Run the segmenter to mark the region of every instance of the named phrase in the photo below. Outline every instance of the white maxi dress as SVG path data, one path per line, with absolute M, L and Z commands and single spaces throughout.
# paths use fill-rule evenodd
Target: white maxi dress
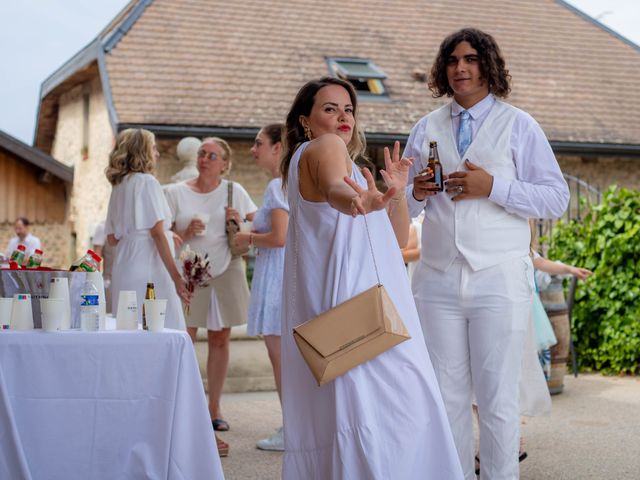
M 174 258 L 174 246 L 172 233 L 169 229 L 171 225 L 171 213 L 160 184 L 152 174 L 133 173 L 125 177 L 120 184 L 114 186 L 111 194 L 105 228 L 106 235 L 112 233 L 119 240 L 116 250 L 112 273 L 112 312 L 117 312 L 118 297 L 121 290 L 135 290 L 137 295 L 138 309 L 138 321 L 141 322 L 142 307 L 145 296 L 147 282 L 154 282 L 156 298 L 168 300 L 164 327 L 185 330 L 185 322 L 181 304 L 173 282 L 162 261 L 153 239 L 150 234 L 150 230 L 158 221 L 162 220 L 172 256 Z
M 401 315 L 412 338 L 322 386 L 318 386 L 298 350 L 292 335 L 292 328 L 373 286 L 377 281 L 363 216 L 353 218 L 337 211 L 324 202 L 316 203 L 304 200 L 298 190 L 298 162 L 306 143 L 294 153 L 289 170 L 288 194 L 290 205 L 290 223 L 285 254 L 282 343 L 283 410 L 285 445 L 282 479 L 291 480 L 456 479 L 462 479 L 463 475 L 440 393 L 426 347 L 401 254 L 387 214 L 383 211 L 367 214 L 367 221 L 380 278 Z M 360 185 L 367 185 L 355 164 L 352 176 Z

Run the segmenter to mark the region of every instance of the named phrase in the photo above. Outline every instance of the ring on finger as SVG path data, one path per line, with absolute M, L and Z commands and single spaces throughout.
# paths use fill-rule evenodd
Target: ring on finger
M 464 187 L 462 186 L 458 186 L 457 188 L 457 192 L 459 193 L 463 193 L 464 191 Z

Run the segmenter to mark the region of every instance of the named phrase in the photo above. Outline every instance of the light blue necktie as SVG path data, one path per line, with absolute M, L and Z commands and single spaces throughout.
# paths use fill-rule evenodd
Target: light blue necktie
M 471 124 L 471 120 L 469 112 L 467 110 L 463 110 L 460 114 L 460 120 L 458 133 L 457 146 L 460 157 L 462 157 L 471 143 L 472 139 Z

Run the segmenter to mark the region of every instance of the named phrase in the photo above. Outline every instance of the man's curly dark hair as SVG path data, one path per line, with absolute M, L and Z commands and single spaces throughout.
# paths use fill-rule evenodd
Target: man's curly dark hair
M 478 52 L 480 72 L 483 78 L 488 84 L 489 92 L 500 98 L 506 98 L 511 90 L 510 84 L 511 76 L 505 66 L 505 61 L 495 40 L 491 35 L 474 28 L 464 28 L 447 36 L 440 45 L 439 51 L 431 69 L 428 87 L 432 92 L 433 97 L 453 96 L 454 92 L 449 84 L 447 76 L 447 60 L 458 44 L 465 40 Z

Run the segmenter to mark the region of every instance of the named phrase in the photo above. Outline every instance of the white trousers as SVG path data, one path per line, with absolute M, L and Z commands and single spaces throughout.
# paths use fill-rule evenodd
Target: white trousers
M 505 480 L 519 478 L 518 452 L 519 448 L 519 385 L 525 336 L 532 305 L 533 281 L 533 268 L 529 256 L 510 260 L 495 266 L 474 272 L 464 259 L 458 260 L 445 272 L 433 269 L 421 262 L 413 276 L 412 287 L 430 357 L 437 377 L 466 480 L 475 480 L 472 408 L 472 393 L 475 393 L 479 411 L 481 480 Z

